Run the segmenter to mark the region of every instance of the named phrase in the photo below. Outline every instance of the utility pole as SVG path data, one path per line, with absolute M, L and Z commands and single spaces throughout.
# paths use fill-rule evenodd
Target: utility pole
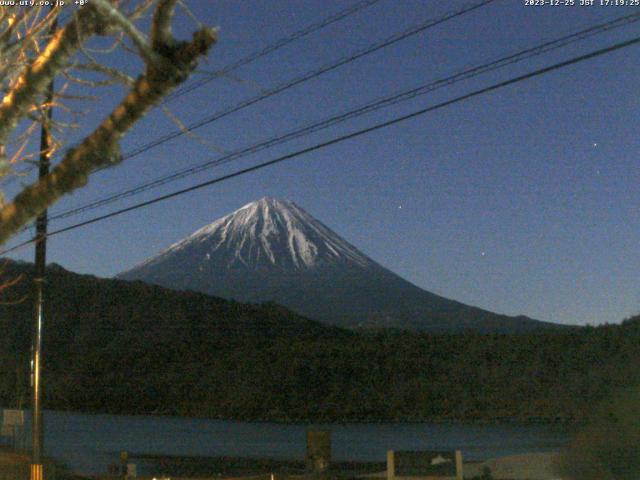
M 34 310 L 34 320 L 32 340 L 31 376 L 32 388 L 32 455 L 30 480 L 44 480 L 44 476 L 42 460 L 43 440 L 42 415 L 42 387 L 41 382 L 42 354 L 41 350 L 42 344 L 44 287 L 46 277 L 47 210 L 46 209 L 36 218 L 34 296 L 35 303 Z M 49 173 L 52 141 L 51 134 L 52 107 L 54 92 L 54 83 L 53 78 L 47 88 L 43 113 L 40 142 L 39 169 L 39 178 L 41 179 Z M 57 16 L 51 23 L 48 34 L 53 35 L 57 28 Z

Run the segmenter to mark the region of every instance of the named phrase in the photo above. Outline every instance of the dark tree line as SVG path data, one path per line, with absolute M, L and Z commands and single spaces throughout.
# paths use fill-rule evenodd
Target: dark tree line
M 174 414 L 242 419 L 338 421 L 422 420 L 431 419 L 470 420 L 583 421 L 593 405 L 621 388 L 638 384 L 640 368 L 640 317 L 617 325 L 518 335 L 433 335 L 396 332 L 356 333 L 320 325 L 276 305 L 247 305 L 190 292 L 176 292 L 135 282 L 98 279 L 51 268 L 49 282 L 44 343 L 45 355 L 45 407 L 93 412 Z M 10 407 L 26 396 L 30 306 L 29 301 L 0 307 L 0 404 Z M 27 277 L 4 295 L 8 301 L 29 294 Z M 7 276 L 29 271 L 26 265 L 10 264 Z

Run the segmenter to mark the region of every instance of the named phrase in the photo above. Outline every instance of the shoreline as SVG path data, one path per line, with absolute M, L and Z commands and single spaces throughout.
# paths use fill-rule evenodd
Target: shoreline
M 152 468 L 156 474 L 185 478 L 246 477 L 264 475 L 303 475 L 308 474 L 304 460 L 287 460 L 268 458 L 258 458 L 222 456 L 213 457 L 151 454 L 130 454 L 131 460 L 145 462 L 145 468 Z M 514 480 L 525 479 L 550 480 L 557 478 L 557 465 L 559 456 L 557 452 L 531 452 L 523 454 L 512 455 L 478 461 L 464 461 L 464 477 L 469 478 L 482 475 L 483 469 L 489 468 L 493 478 Z M 386 478 L 386 462 L 333 461 L 326 473 L 326 478 Z
M 278 474 L 302 474 L 306 472 L 305 460 L 293 459 L 265 458 L 256 458 L 236 456 L 221 456 L 175 455 L 135 453 L 129 452 L 129 458 L 134 461 L 142 461 L 146 468 L 158 468 L 162 473 L 171 476 L 195 476 L 208 475 L 212 476 L 229 475 L 255 475 L 271 473 Z M 356 475 L 364 475 L 386 471 L 386 462 L 375 461 L 336 461 L 331 463 L 328 473 Z
M 482 418 L 461 418 L 435 417 L 395 419 L 363 418 L 350 418 L 337 420 L 321 419 L 236 418 L 230 417 L 205 416 L 174 414 L 156 412 L 140 413 L 128 413 L 108 411 L 86 411 L 46 409 L 48 411 L 64 414 L 73 414 L 95 416 L 157 417 L 166 418 L 181 418 L 197 420 L 208 420 L 228 422 L 282 425 L 317 426 L 333 425 L 337 426 L 354 425 L 400 425 L 423 424 L 446 425 L 466 425 L 489 426 L 512 425 L 533 426 L 537 425 L 546 426 L 554 425 L 556 426 L 577 427 L 583 426 L 586 422 L 572 419 L 562 419 L 558 418 L 550 419 L 539 417 L 522 418 L 516 417 Z

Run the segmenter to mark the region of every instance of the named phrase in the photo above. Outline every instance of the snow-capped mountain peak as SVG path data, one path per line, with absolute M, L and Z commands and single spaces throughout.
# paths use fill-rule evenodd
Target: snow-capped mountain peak
M 545 325 L 534 320 L 502 316 L 441 297 L 416 286 L 376 263 L 291 201 L 263 197 L 202 228 L 140 265 L 119 275 L 123 280 L 141 280 L 174 289 L 196 291 L 245 302 L 276 302 L 310 318 L 346 327 L 387 327 L 449 332 L 469 330 L 480 331 L 530 331 Z
M 196 260 L 209 263 L 214 257 L 219 265 L 221 259 L 227 268 L 275 268 L 304 270 L 332 264 L 353 264 L 363 267 L 371 266 L 374 262 L 294 203 L 290 201 L 266 197 L 252 202 L 200 229 L 136 268 L 155 263 L 177 254 L 186 254 Z

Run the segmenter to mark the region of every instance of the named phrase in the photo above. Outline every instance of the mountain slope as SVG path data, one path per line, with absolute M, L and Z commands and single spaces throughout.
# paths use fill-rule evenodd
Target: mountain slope
M 327 323 L 350 328 L 386 327 L 437 332 L 458 332 L 468 330 L 480 332 L 524 332 L 554 325 L 525 318 L 500 315 L 444 298 L 419 288 L 375 262 L 292 202 L 267 198 L 249 204 L 201 229 L 138 266 L 118 276 L 123 279 L 132 280 L 137 279 L 171 288 L 193 290 L 246 302 L 274 301 L 309 317 Z
M 138 282 L 119 281 L 75 274 L 53 265 L 48 271 L 45 298 L 43 393 L 45 408 L 123 414 L 172 414 L 226 419 L 296 421 L 320 423 L 357 421 L 508 420 L 558 421 L 583 418 L 586 411 L 619 388 L 640 383 L 640 318 L 616 325 L 520 335 L 434 335 L 390 331 L 362 334 L 320 325 L 275 305 L 245 305 L 192 292 L 178 292 Z M 30 336 L 32 317 L 32 265 L 11 263 L 4 265 L 2 280 L 24 275 L 21 283 L 0 292 L 0 404 L 9 407 L 28 402 Z
M 212 415 L 270 415 L 269 405 L 254 405 L 259 377 L 255 371 L 262 365 L 251 356 L 276 342 L 348 341 L 356 335 L 352 332 L 311 321 L 277 305 L 247 305 L 194 292 L 180 292 L 140 282 L 130 282 L 76 274 L 51 264 L 47 269 L 45 289 L 43 343 L 46 367 L 43 374 L 45 407 L 93 412 L 138 413 L 143 414 L 158 413 Z M 33 309 L 33 265 L 4 259 L 2 263 L 2 281 L 20 279 L 0 294 L 0 405 L 23 405 L 29 398 L 28 371 Z M 211 398 L 218 399 L 224 386 L 230 384 L 237 388 L 219 405 L 211 408 Z M 229 366 L 226 361 L 244 370 L 235 373 L 235 378 L 225 376 Z M 235 358 L 238 351 L 243 357 Z

